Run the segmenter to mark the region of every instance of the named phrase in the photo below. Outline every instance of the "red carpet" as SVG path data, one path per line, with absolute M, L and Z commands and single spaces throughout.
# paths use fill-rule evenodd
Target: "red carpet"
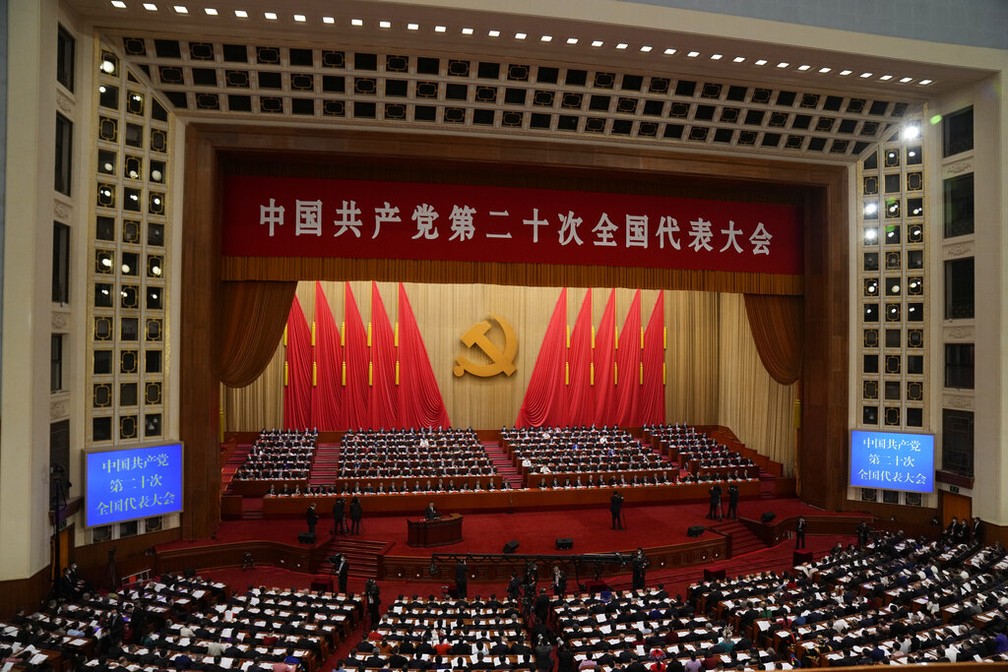
M 573 538 L 575 547 L 566 553 L 583 553 L 625 551 L 637 548 L 683 543 L 689 540 L 685 532 L 689 526 L 717 524 L 704 518 L 709 505 L 705 502 L 653 505 L 623 505 L 627 530 L 610 530 L 610 515 L 606 507 L 570 510 L 524 511 L 513 513 L 490 513 L 466 514 L 463 525 L 463 542 L 434 549 L 413 548 L 406 545 L 406 517 L 401 515 L 382 517 L 365 517 L 362 526 L 362 538 L 388 542 L 392 545 L 386 554 L 396 556 L 428 557 L 432 552 L 490 554 L 501 553 L 504 543 L 513 539 L 519 541 L 518 554 L 557 554 L 554 545 L 556 537 Z M 307 529 L 304 520 L 299 517 L 290 519 L 222 521 L 213 541 L 226 542 L 266 539 L 296 544 L 298 533 Z M 769 499 L 755 498 L 742 501 L 739 506 L 740 517 L 758 520 L 763 511 L 773 511 L 779 519 L 801 514 L 820 516 L 829 514 L 804 504 L 795 498 Z M 323 513 L 317 528 L 321 544 L 326 541 L 332 520 Z M 161 546 L 159 550 L 212 543 L 206 540 L 201 542 L 175 542 Z

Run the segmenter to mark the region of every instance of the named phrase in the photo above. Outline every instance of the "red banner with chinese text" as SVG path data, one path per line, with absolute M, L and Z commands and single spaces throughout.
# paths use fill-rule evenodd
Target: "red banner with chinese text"
M 226 257 L 286 256 L 548 263 L 748 272 L 796 275 L 803 273 L 800 211 L 794 206 L 590 192 L 479 186 L 248 176 L 231 176 L 225 179 L 223 202 L 223 249 Z

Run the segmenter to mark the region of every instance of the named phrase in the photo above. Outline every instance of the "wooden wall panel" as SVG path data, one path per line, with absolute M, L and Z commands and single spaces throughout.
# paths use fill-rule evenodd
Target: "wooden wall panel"
M 0 621 L 8 622 L 20 610 L 30 613 L 40 609 L 52 586 L 49 575 L 51 565 L 47 565 L 32 577 L 22 580 L 0 581 Z
M 220 353 L 218 339 L 227 336 L 220 333 L 220 244 L 216 222 L 218 213 L 216 155 L 212 143 L 195 127 L 186 128 L 186 143 L 182 247 L 180 389 L 180 437 L 185 445 L 183 534 L 188 540 L 209 536 L 219 521 L 220 466 L 217 428 L 219 421 L 219 371 Z

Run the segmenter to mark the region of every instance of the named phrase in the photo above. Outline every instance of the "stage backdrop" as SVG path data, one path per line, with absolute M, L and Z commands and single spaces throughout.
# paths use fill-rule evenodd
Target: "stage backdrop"
M 514 425 L 547 325 L 562 289 L 481 285 L 404 283 L 452 424 L 457 427 L 496 428 Z M 729 425 L 747 445 L 783 464 L 790 475 L 794 459 L 793 401 L 797 393 L 795 385 L 781 385 L 772 379 L 760 361 L 746 315 L 745 303 L 741 295 L 685 291 L 665 291 L 666 373 L 665 401 L 667 422 Z M 222 388 L 226 431 L 251 431 L 283 425 L 284 371 L 285 347 L 280 343 L 269 365 L 259 379 L 245 388 Z M 470 363 L 491 362 L 478 347 L 468 348 L 460 339 L 478 323 L 485 320 L 492 324 L 486 338 L 502 348 L 504 333 L 492 316 L 498 316 L 513 327 L 518 342 L 513 374 L 478 377 L 467 371 L 456 377 L 459 357 Z M 337 327 L 342 329 L 345 295 L 343 282 L 321 282 Z M 309 325 L 315 320 L 315 282 L 302 282 L 296 295 Z M 350 282 L 364 324 L 371 316 L 371 282 Z M 615 323 L 622 329 L 635 290 L 619 288 L 615 290 Z M 378 283 L 378 290 L 393 325 L 396 321 L 397 283 Z M 567 290 L 567 323 L 573 327 L 587 290 L 581 287 Z M 592 289 L 592 321 L 597 332 L 611 289 Z M 647 289 L 641 293 L 641 321 L 646 325 L 659 292 Z M 620 385 L 637 378 L 620 371 Z

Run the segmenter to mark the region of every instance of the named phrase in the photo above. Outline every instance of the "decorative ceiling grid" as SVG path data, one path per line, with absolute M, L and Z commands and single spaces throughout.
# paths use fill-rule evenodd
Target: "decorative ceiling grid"
M 715 78 L 667 75 L 594 66 L 582 66 L 525 59 L 479 58 L 393 50 L 359 50 L 297 47 L 261 40 L 256 43 L 199 41 L 123 35 L 105 38 L 120 47 L 126 60 L 144 71 L 178 113 L 191 118 L 254 119 L 444 130 L 658 144 L 722 150 L 733 150 L 847 163 L 884 138 L 888 128 L 900 122 L 920 105 L 890 97 L 836 93 L 778 84 L 763 86 Z

